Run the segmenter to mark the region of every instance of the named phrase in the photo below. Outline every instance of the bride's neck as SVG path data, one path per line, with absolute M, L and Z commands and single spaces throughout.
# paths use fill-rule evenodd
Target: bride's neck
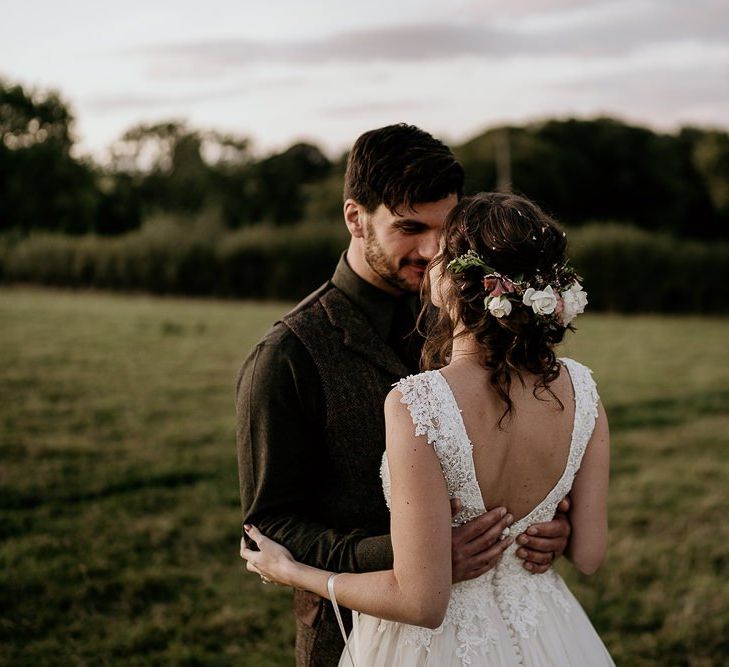
M 479 364 L 480 349 L 473 335 L 469 333 L 462 333 L 464 329 L 463 323 L 458 323 L 454 330 L 454 338 L 451 351 L 450 363 L 467 361 L 475 364 Z

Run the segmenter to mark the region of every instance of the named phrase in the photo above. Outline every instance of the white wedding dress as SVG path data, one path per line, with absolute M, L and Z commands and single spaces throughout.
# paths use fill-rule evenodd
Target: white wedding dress
M 354 613 L 354 627 L 340 661 L 340 667 L 351 667 L 353 657 L 355 667 L 445 667 L 463 665 L 505 667 L 520 665 L 547 667 L 588 667 L 614 664 L 587 616 L 560 576 L 551 569 L 545 574 L 529 574 L 515 553 L 517 544 L 507 547 L 498 566 L 477 579 L 454 584 L 444 622 L 435 630 L 384 620 L 363 614 Z M 427 435 L 439 458 L 450 496 L 460 498 L 464 507 L 452 524 L 459 525 L 486 511 L 476 478 L 470 442 L 457 403 L 448 383 L 439 371 L 433 370 L 406 377 L 395 384 L 409 410 L 418 435 Z M 515 537 L 532 524 L 551 520 L 559 502 L 570 490 L 596 421 L 598 394 L 589 369 L 570 359 L 560 359 L 572 378 L 575 402 L 574 424 L 569 454 L 563 474 L 551 491 L 532 511 L 512 525 L 511 534 Z M 390 504 L 390 475 L 385 455 L 381 471 L 386 501 Z

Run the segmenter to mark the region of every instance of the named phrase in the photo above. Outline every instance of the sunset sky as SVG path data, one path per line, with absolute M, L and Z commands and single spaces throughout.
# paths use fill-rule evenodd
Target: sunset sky
M 250 137 L 258 153 L 282 148 L 299 139 L 312 140 L 331 153 L 347 148 L 361 131 L 401 120 L 414 123 L 449 141 L 459 142 L 492 125 L 551 117 L 608 115 L 670 131 L 685 123 L 729 127 L 729 2 L 723 0 L 537 0 L 432 2 L 425 0 L 370 0 L 366 2 L 270 0 L 266 2 L 211 0 L 205 2 L 129 0 L 123 3 L 83 0 L 0 2 L 0 77 L 29 86 L 58 89 L 74 110 L 80 149 L 102 158 L 109 144 L 133 124 L 183 118 L 199 128 L 214 128 Z

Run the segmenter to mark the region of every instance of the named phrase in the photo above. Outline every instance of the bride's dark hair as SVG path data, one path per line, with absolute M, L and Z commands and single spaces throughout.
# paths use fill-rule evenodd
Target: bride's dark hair
M 485 307 L 484 271 L 477 267 L 457 273 L 447 270 L 448 263 L 470 250 L 475 252 L 498 273 L 513 278 L 521 274 L 526 282 L 533 282 L 537 274 L 549 282 L 555 268 L 565 262 L 566 241 L 564 233 L 555 222 L 535 204 L 520 196 L 501 193 L 481 193 L 461 200 L 450 213 L 445 222 L 442 241 L 443 250 L 432 260 L 430 268 L 439 267 L 443 274 L 439 284 L 443 306 L 436 311 L 430 304 L 430 271 L 426 272 L 422 287 L 423 308 L 418 319 L 418 329 L 427 334 L 420 362 L 423 370 L 439 368 L 449 363 L 453 339 L 471 333 L 478 344 L 479 362 L 490 372 L 490 383 L 505 405 L 505 410 L 499 421 L 499 427 L 513 409 L 510 391 L 514 374 L 524 385 L 523 370 L 539 377 L 533 395 L 546 391 L 563 407 L 548 385 L 559 376 L 560 367 L 553 350 L 554 345 L 562 341 L 566 327 L 537 318 L 531 308 L 516 304 L 508 316 L 496 318 Z M 460 320 L 464 325 L 462 332 L 454 336 L 455 325 Z

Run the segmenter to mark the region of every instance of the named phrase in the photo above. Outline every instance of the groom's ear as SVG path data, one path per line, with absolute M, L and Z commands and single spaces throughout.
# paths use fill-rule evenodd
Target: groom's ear
M 349 230 L 352 236 L 356 238 L 364 238 L 365 211 L 362 206 L 352 199 L 348 199 L 344 202 L 343 209 L 344 219 Z

